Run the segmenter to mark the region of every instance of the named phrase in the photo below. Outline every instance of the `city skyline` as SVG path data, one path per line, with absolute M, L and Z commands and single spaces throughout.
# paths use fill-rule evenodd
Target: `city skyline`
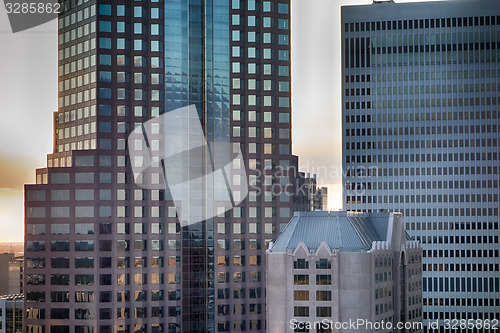
M 2 56 L 3 60 L 0 69 L 3 74 L 0 83 L 0 97 L 3 121 L 0 126 L 0 140 L 5 143 L 0 149 L 0 241 L 21 241 L 23 236 L 22 220 L 23 216 L 23 184 L 35 182 L 35 168 L 45 165 L 46 154 L 52 151 L 53 140 L 48 129 L 53 127 L 51 114 L 57 109 L 57 55 L 56 20 L 23 32 L 12 35 L 5 11 L 0 9 L 0 43 L 6 46 Z M 320 1 L 308 2 L 292 1 L 292 87 L 294 115 L 292 119 L 293 133 L 293 153 L 300 157 L 301 170 L 314 173 L 318 169 L 318 184 L 330 187 L 329 208 L 341 208 L 341 184 L 340 75 L 340 4 L 367 4 L 371 1 L 353 1 Z M 30 94 L 31 98 L 23 98 L 21 92 Z M 334 20 L 329 20 L 334 12 Z

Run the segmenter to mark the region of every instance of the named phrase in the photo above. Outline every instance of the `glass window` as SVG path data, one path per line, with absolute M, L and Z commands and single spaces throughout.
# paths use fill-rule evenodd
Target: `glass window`
M 278 35 L 278 44 L 281 45 L 289 45 L 289 35 Z
M 289 12 L 289 8 L 288 4 L 284 3 L 278 3 L 278 13 L 281 14 L 288 14 Z
M 51 200 L 54 201 L 64 201 L 69 200 L 69 190 L 51 190 Z
M 160 13 L 159 8 L 151 8 L 151 18 L 154 19 L 159 19 L 160 15 Z
M 99 39 L 99 47 L 102 49 L 111 49 L 111 38 L 108 38 L 102 37 L 100 38 Z
M 289 28 L 289 23 L 288 19 L 278 19 L 278 28 L 281 29 L 288 30 Z
M 143 7 L 139 6 L 134 6 L 134 17 L 141 18 L 139 17 L 143 17 Z
M 111 32 L 111 22 L 109 21 L 100 21 L 99 24 L 99 31 L 102 32 Z
M 232 15 L 232 25 L 240 25 L 240 15 Z
M 117 38 L 116 41 L 116 48 L 120 50 L 128 49 L 129 47 L 129 43 L 128 39 L 122 38 Z
M 124 5 L 117 5 L 117 16 L 124 16 L 128 15 L 127 10 L 128 8 Z
M 289 88 L 290 84 L 288 81 L 280 81 L 278 85 L 279 85 L 279 88 L 278 88 L 280 92 L 289 92 Z
M 150 34 L 153 35 L 160 35 L 160 28 L 159 24 L 151 24 L 150 29 Z
M 105 71 L 99 71 L 99 82 L 111 82 L 111 72 Z
M 94 190 L 86 190 L 80 189 L 82 190 L 75 190 L 75 200 L 94 200 Z
M 111 5 L 105 4 L 99 4 L 99 15 L 110 16 L 111 16 Z
M 289 51 L 287 50 L 280 50 L 278 51 L 279 55 L 279 60 L 284 61 L 289 61 Z
M 68 218 L 69 216 L 69 207 L 51 207 L 51 217 L 54 218 Z
M 92 240 L 84 240 L 80 241 L 75 241 L 75 251 L 94 251 L 94 241 Z
M 232 32 L 232 40 L 235 41 L 239 41 L 241 40 L 240 37 L 241 34 L 239 30 L 235 30 L 233 31 Z
M 331 285 L 331 275 L 327 274 L 322 274 L 324 275 L 318 274 L 320 275 L 316 275 L 316 285 Z
M 69 173 L 53 173 L 51 176 L 51 184 L 69 184 Z
M 28 224 L 26 230 L 27 234 L 30 235 L 45 235 L 45 224 Z
M 75 260 L 75 268 L 94 268 L 94 258 L 92 257 L 76 257 Z
M 117 22 L 117 33 L 124 33 L 128 32 L 129 28 L 128 27 L 128 23 L 122 22 Z
M 263 1 L 263 11 L 266 12 L 271 12 L 272 10 L 272 3 L 269 1 Z
M 257 24 L 257 20 L 256 16 L 248 16 L 247 19 L 247 23 L 248 21 L 247 25 L 250 27 L 255 27 Z
M 92 223 L 76 223 L 75 226 L 75 233 L 76 235 L 83 234 L 94 234 L 94 224 Z
M 263 20 L 263 26 L 264 28 L 268 28 L 272 27 L 272 21 L 270 17 L 264 17 Z
M 296 290 L 295 292 L 294 290 L 294 300 L 297 301 L 309 301 L 309 291 Z
M 263 42 L 267 44 L 272 42 L 272 34 L 270 33 L 264 33 L 263 36 Z

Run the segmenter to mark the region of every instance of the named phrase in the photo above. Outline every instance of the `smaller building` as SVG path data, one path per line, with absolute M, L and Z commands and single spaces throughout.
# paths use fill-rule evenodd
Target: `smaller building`
M 18 294 L 22 293 L 22 274 L 23 260 L 22 256 L 17 256 L 13 253 L 4 253 L 0 255 L 0 296 L 5 295 Z
M 314 197 L 314 210 L 324 211 L 328 211 L 328 188 L 326 187 L 318 187 L 316 190 Z
M 267 252 L 266 300 L 267 333 L 303 332 L 422 332 L 422 251 L 419 243 L 410 239 L 404 230 L 403 217 L 398 213 L 298 212 L 297 212 L 276 241 Z M 405 330 L 398 329 L 398 323 L 403 323 Z
M 0 298 L 0 333 L 22 333 L 23 325 L 23 295 L 9 295 Z

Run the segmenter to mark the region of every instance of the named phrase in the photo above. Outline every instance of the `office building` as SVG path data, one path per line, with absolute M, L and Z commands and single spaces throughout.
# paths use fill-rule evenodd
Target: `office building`
M 297 208 L 307 210 L 307 197 L 293 191 L 301 179 L 287 169 L 296 170 L 298 157 L 291 155 L 290 46 L 290 5 L 288 0 L 202 1 L 167 0 L 163 1 L 84 1 L 64 1 L 64 11 L 59 17 L 59 108 L 54 114 L 54 152 L 48 156 L 47 167 L 36 171 L 37 185 L 26 185 L 26 239 L 25 264 L 27 332 L 224 332 L 247 331 L 263 332 L 265 328 L 264 255 L 269 242 L 275 238 Z M 202 223 L 185 224 L 179 220 L 171 189 L 144 189 L 145 178 L 132 173 L 139 160 L 129 158 L 127 139 L 130 133 L 149 120 L 191 105 L 195 106 L 207 143 L 226 142 L 231 151 L 207 150 L 198 164 L 184 164 L 181 172 L 209 170 L 208 155 L 218 162 L 218 153 L 227 156 L 242 150 L 244 156 L 233 167 L 247 170 L 249 191 L 241 204 L 227 211 L 213 202 L 204 183 L 191 183 L 202 189 L 200 196 L 188 195 L 187 210 L 205 217 Z M 164 175 L 163 164 L 157 163 L 150 176 Z M 237 187 L 243 184 L 242 179 L 228 175 L 227 179 Z M 153 140 L 141 148 L 154 150 Z
M 0 297 L 0 333 L 19 333 L 23 332 L 23 295 L 8 295 Z
M 425 324 L 440 320 L 442 333 L 444 320 L 492 320 L 500 317 L 499 229 L 500 149 L 498 138 L 499 118 L 500 8 L 496 0 L 411 3 L 375 2 L 371 5 L 342 7 L 342 113 L 343 129 L 344 209 L 351 211 L 399 211 L 404 214 L 407 232 L 423 245 L 423 303 Z M 483 328 L 475 328 L 469 332 L 483 332 Z
M 398 323 L 406 323 L 406 332 L 422 332 L 422 297 L 421 258 L 422 250 L 418 241 L 412 241 L 404 230 L 402 214 L 394 213 L 302 212 L 297 212 L 281 235 L 267 252 L 267 318 L 268 332 L 278 333 L 293 332 L 396 332 Z
M 0 296 L 3 295 L 17 294 L 22 293 L 22 258 L 18 257 L 13 253 L 4 253 L 0 255 Z

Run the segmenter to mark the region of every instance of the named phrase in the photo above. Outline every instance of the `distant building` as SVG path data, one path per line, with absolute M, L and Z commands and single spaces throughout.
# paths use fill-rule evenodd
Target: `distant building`
M 386 329 L 377 330 L 377 332 L 397 332 L 388 325 L 395 327 L 398 322 L 403 322 L 412 327 L 404 332 L 422 332 L 422 285 L 421 248 L 419 242 L 411 240 L 404 230 L 402 214 L 395 213 L 301 212 L 297 212 L 277 240 L 267 252 L 267 332 L 277 333 L 294 332 L 375 332 L 377 323 L 384 321 Z M 367 326 L 358 327 L 354 330 L 336 327 L 335 324 L 354 322 L 362 319 Z
M 21 333 L 23 324 L 23 295 L 9 295 L 11 296 L 1 297 L 0 300 L 0 333 Z
M 316 190 L 314 198 L 314 210 L 328 211 L 328 188 L 326 187 L 318 187 Z
M 316 174 L 310 174 L 308 172 L 304 179 L 305 185 L 307 189 L 308 193 L 307 198 L 308 196 L 308 211 L 327 211 L 328 209 L 327 201 L 328 199 L 327 191 L 327 187 L 319 187 L 317 183 Z
M 0 296 L 3 295 L 17 294 L 21 293 L 21 289 L 22 263 L 22 258 L 16 257 L 14 253 L 4 253 L 0 255 Z

